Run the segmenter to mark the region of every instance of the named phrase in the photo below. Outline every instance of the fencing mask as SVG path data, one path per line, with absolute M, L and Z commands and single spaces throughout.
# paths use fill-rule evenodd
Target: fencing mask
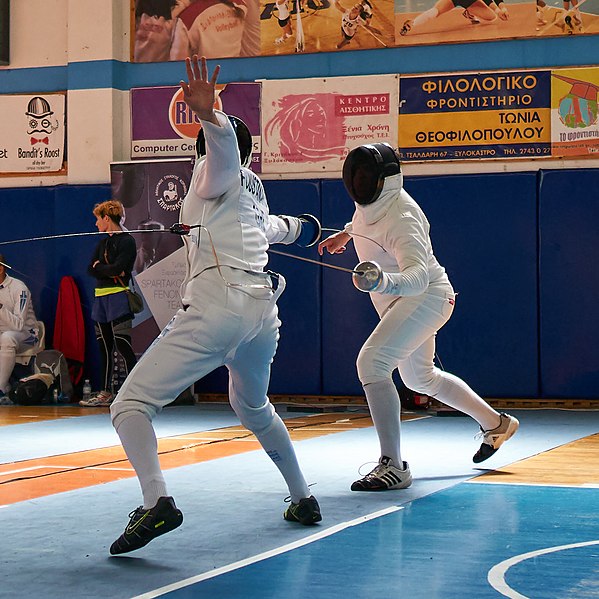
M 248 127 L 240 118 L 228 114 L 227 116 L 232 125 L 236 135 L 241 161 L 241 165 L 248 168 L 251 161 L 253 145 L 252 137 Z M 198 158 L 206 155 L 206 146 L 203 128 L 199 130 L 196 142 L 196 154 Z
M 347 191 L 354 201 L 359 204 L 364 205 L 374 202 L 380 195 L 386 177 L 401 173 L 399 154 L 388 143 L 377 143 L 359 146 L 350 152 L 344 162 L 342 174 L 344 184 Z

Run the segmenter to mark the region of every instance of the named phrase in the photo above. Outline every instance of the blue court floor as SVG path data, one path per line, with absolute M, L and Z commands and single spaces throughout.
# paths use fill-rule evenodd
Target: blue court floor
M 301 598 L 490 598 L 494 597 L 573 598 L 599 597 L 599 481 L 593 478 L 599 456 L 591 452 L 582 463 L 571 464 L 583 472 L 588 459 L 589 480 L 578 486 L 554 484 L 503 484 L 478 475 L 516 464 L 599 432 L 599 411 L 515 410 L 521 424 L 519 433 L 488 461 L 476 467 L 470 459 L 478 446 L 476 423 L 465 417 L 425 417 L 402 424 L 403 457 L 409 461 L 415 481 L 410 489 L 381 493 L 353 493 L 348 489 L 361 465 L 378 459 L 378 444 L 372 427 L 321 436 L 296 442 L 298 457 L 323 511 L 323 523 L 308 528 L 283 521 L 286 487 L 271 461 L 259 450 L 165 471 L 168 486 L 185 516 L 184 525 L 138 551 L 121 557 L 109 557 L 108 548 L 126 525 L 128 513 L 141 502 L 137 481 L 133 478 L 1 506 L 2 537 L 0 541 L 0 598 L 148 598 L 153 597 L 234 599 Z M 5 463 L 117 444 L 107 413 L 92 416 L 1 427 L 0 460 Z M 168 436 L 235 425 L 234 415 L 224 408 L 170 407 L 156 421 L 158 436 Z

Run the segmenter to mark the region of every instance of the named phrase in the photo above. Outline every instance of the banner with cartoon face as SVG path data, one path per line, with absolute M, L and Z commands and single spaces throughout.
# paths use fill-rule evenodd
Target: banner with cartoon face
M 0 173 L 5 174 L 19 173 L 36 174 L 61 172 L 64 168 L 65 130 L 65 93 L 53 93 L 49 94 L 2 95 L 0 115 L 0 128 L 2 135 L 0 142 Z

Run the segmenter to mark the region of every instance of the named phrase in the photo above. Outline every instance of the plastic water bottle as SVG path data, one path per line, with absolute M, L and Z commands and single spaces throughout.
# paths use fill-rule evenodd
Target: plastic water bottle
M 53 402 L 54 404 L 58 404 L 59 400 L 59 395 L 58 390 L 56 387 L 53 391 Z
M 83 400 L 89 400 L 91 395 L 91 385 L 89 379 L 85 379 L 83 387 L 82 390 Z

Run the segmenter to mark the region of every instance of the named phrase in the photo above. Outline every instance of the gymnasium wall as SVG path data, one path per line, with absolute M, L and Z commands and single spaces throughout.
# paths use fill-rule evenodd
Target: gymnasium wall
M 594 340 L 599 337 L 599 318 L 595 304 L 599 285 L 594 259 L 598 242 L 596 189 L 599 183 L 598 161 L 476 162 L 405 165 L 406 188 L 421 203 L 431 222 L 434 247 L 459 293 L 454 317 L 438 335 L 438 354 L 444 368 L 465 378 L 477 391 L 489 397 L 599 398 L 599 377 Z M 94 230 L 93 204 L 109 197 L 109 162 L 129 159 L 129 90 L 135 87 L 176 85 L 185 73 L 181 63 L 137 64 L 129 63 L 129 3 L 122 0 L 13 0 L 11 7 L 11 65 L 0 68 L 0 95 L 67 90 L 68 126 L 68 174 L 60 176 L 0 177 L 0 241 L 61 233 Z M 347 274 L 273 254 L 271 267 L 287 276 L 287 290 L 280 299 L 281 341 L 273 369 L 272 394 L 361 395 L 354 364 L 358 349 L 377 319 L 366 295 L 355 291 Z M 598 35 L 550 38 L 222 60 L 221 83 L 275 79 L 395 73 L 407 74 L 592 65 L 599 54 Z M 74 275 L 81 291 L 88 333 L 86 371 L 96 379 L 99 363 L 90 316 L 92 282 L 85 270 L 96 239 L 90 237 L 0 246 L 0 250 L 32 289 L 38 315 L 46 322 L 51 340 L 59 281 L 64 274 Z M 338 180 L 266 180 L 272 211 L 293 214 L 309 211 L 321 216 L 325 227 L 340 227 L 350 217 L 352 208 Z M 219 371 L 199 384 L 204 391 L 225 391 L 225 376 Z M 356 257 L 349 252 L 339 257 L 326 257 L 324 261 L 352 267 Z M 315 259 L 315 249 L 280 248 Z
M 599 288 L 595 257 L 599 241 L 599 209 L 593 192 L 599 185 L 599 168 L 505 174 L 407 177 L 404 187 L 419 201 L 429 217 L 435 252 L 449 275 L 458 294 L 454 316 L 438 336 L 438 355 L 443 368 L 464 378 L 484 397 L 563 398 L 599 398 L 599 377 L 595 346 L 599 333 L 599 316 L 596 306 Z M 359 348 L 377 321 L 368 296 L 355 290 L 348 274 L 272 253 L 269 268 L 285 275 L 287 287 L 279 302 L 282 325 L 279 349 L 273 365 L 271 392 L 275 394 L 324 395 L 362 395 L 355 371 L 355 359 Z M 83 237 L 2 246 L 7 261 L 31 288 L 36 310 L 48 327 L 48 339 L 52 338 L 58 286 L 62 275 L 74 275 L 81 291 L 88 334 L 86 372 L 94 379 L 98 371 L 98 358 L 90 315 L 94 281 L 85 273 L 96 239 Z M 59 186 L 39 189 L 0 189 L 0 210 L 3 226 L 2 240 L 93 230 L 92 206 L 110 195 L 108 186 Z M 265 181 L 272 213 L 314 213 L 329 228 L 340 228 L 351 217 L 352 205 L 338 180 Z M 226 375 L 221 370 L 201 381 L 197 389 L 204 392 L 226 392 Z M 352 249 L 340 256 L 324 256 L 325 263 L 352 268 L 358 261 Z M 273 249 L 312 259 L 319 259 L 315 249 L 275 245 Z

